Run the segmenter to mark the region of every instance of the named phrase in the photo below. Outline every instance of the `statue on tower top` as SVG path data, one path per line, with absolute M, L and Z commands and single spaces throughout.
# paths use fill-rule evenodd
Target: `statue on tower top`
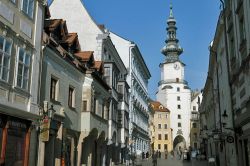
M 176 32 L 177 28 L 176 25 L 176 21 L 173 14 L 173 7 L 171 2 L 170 7 L 170 13 L 169 17 L 167 21 L 168 27 L 166 28 L 168 36 L 167 37 L 166 42 L 165 40 L 166 45 L 162 48 L 161 52 L 166 56 L 166 62 L 172 62 L 179 61 L 179 55 L 181 55 L 183 51 L 183 50 L 179 44 L 179 40 L 176 37 Z

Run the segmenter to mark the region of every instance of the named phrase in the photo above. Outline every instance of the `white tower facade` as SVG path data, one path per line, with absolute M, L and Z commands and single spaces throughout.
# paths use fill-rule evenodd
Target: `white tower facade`
M 169 109 L 171 113 L 170 116 L 171 118 L 170 125 L 173 131 L 173 144 L 174 148 L 188 148 L 190 145 L 190 133 L 191 103 L 191 91 L 184 76 L 185 72 L 184 67 L 185 69 L 185 64 L 180 61 L 179 56 L 183 51 L 183 50 L 178 43 L 179 42 L 176 36 L 176 32 L 177 28 L 176 25 L 176 21 L 173 15 L 172 6 L 170 8 L 170 15 L 167 21 L 168 26 L 167 29 L 168 36 L 166 41 L 166 45 L 162 48 L 162 54 L 164 54 L 166 58 L 164 62 L 160 64 L 161 72 L 161 79 L 158 85 L 158 90 L 156 94 L 157 101 L 161 102 L 165 107 Z

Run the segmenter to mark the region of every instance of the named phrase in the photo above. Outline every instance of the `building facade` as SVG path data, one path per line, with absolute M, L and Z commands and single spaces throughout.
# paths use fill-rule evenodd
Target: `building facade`
M 47 101 L 48 109 L 52 104 L 55 111 L 54 118 L 50 120 L 49 135 L 49 140 L 43 141 L 40 135 L 40 144 L 38 161 L 38 165 L 45 165 L 49 166 L 56 165 L 62 165 L 65 163 L 75 165 L 77 153 L 74 149 L 77 149 L 79 134 L 80 136 L 80 120 L 82 99 L 82 87 L 85 76 L 86 69 L 75 56 L 74 53 L 80 51 L 80 48 L 76 33 L 68 33 L 66 23 L 63 19 L 53 20 L 46 19 L 44 24 L 43 47 L 44 45 L 43 52 L 42 80 L 44 80 L 41 85 L 41 101 Z
M 159 102 L 155 101 L 151 101 L 153 102 L 150 102 L 150 106 L 151 106 L 154 112 L 153 119 L 154 128 L 153 133 L 152 142 L 153 140 L 153 149 L 154 151 L 158 151 L 162 153 L 167 153 L 172 151 L 173 149 L 172 130 L 170 127 L 170 111 L 166 108 Z
M 158 84 L 158 90 L 156 93 L 156 99 L 165 107 L 172 111 L 170 115 L 171 117 L 170 127 L 173 129 L 173 143 L 174 149 L 179 149 L 183 150 L 190 146 L 190 125 L 185 124 L 190 124 L 190 120 L 191 112 L 190 108 L 191 104 L 191 91 L 188 85 L 187 81 L 184 80 L 184 70 L 185 64 L 180 61 L 179 57 L 183 51 L 183 50 L 178 43 L 178 40 L 176 36 L 176 32 L 177 28 L 176 25 L 176 21 L 173 15 L 172 6 L 170 8 L 170 15 L 167 21 L 168 26 L 167 31 L 168 37 L 166 41 L 166 46 L 163 47 L 162 52 L 166 57 L 164 62 L 160 64 L 161 72 L 161 79 Z
M 1 0 L 0 5 L 0 67 L 0 147 L 0 165 L 35 165 L 37 156 L 37 136 L 36 123 L 39 118 L 39 112 L 40 108 L 39 103 L 39 86 L 40 82 L 39 75 L 40 72 L 41 42 L 44 8 L 44 2 L 36 0 L 22 0 L 18 1 L 14 0 Z
M 249 38 L 250 34 L 249 31 L 250 27 L 248 23 L 250 18 L 250 14 L 249 1 L 244 0 L 236 1 L 229 0 L 227 1 L 221 1 L 223 9 L 218 19 L 218 22 L 214 39 L 210 49 L 210 61 L 213 61 L 214 66 L 207 78 L 215 85 L 213 90 L 214 96 L 213 98 L 216 103 L 214 112 L 217 123 L 214 125 L 215 131 L 211 133 L 208 133 L 208 138 L 215 139 L 218 141 L 215 145 L 215 151 L 220 151 L 220 155 L 216 155 L 217 164 L 224 165 L 249 165 L 249 132 L 248 134 L 249 126 L 249 97 L 250 93 L 247 87 L 249 84 Z M 208 144 L 208 151 L 210 154 L 211 149 Z M 205 100 L 207 101 L 208 96 L 204 95 Z M 203 108 L 208 110 L 208 107 Z M 202 119 L 204 120 L 209 121 L 208 119 Z
M 74 0 L 70 1 L 66 0 L 54 0 L 50 6 L 51 16 L 54 18 L 62 18 L 66 20 L 69 29 L 74 31 L 79 34 L 79 41 L 82 50 L 89 51 L 94 51 L 94 56 L 95 60 L 99 61 L 103 61 L 104 65 L 104 77 L 107 83 L 111 89 L 110 90 L 111 96 L 109 106 L 108 133 L 107 135 L 108 139 L 107 144 L 112 155 L 107 156 L 109 161 L 116 163 L 120 162 L 122 157 L 121 155 L 124 147 L 125 140 L 128 140 L 127 136 L 124 131 L 124 126 L 122 126 L 122 122 L 128 121 L 128 117 L 125 113 L 126 106 L 124 107 L 122 103 L 125 102 L 125 98 L 119 98 L 120 93 L 118 93 L 118 83 L 126 80 L 127 72 L 126 68 L 123 63 L 115 47 L 110 38 L 108 30 L 102 25 L 97 25 L 94 20 L 93 20 L 84 6 L 83 2 L 79 0 Z M 128 86 L 124 86 L 124 88 L 128 88 Z M 123 121 L 123 119 L 127 119 Z
M 190 147 L 194 150 L 199 150 L 200 148 L 199 140 L 200 130 L 200 119 L 199 112 L 198 112 L 202 99 L 202 93 L 198 90 L 194 90 L 196 91 L 192 91 L 191 96 L 191 111 L 190 128 Z
M 127 82 L 130 88 L 129 101 L 130 120 L 129 127 L 130 149 L 131 153 L 134 153 L 138 155 L 143 152 L 145 153 L 149 151 L 150 145 L 150 140 L 148 127 L 145 128 L 145 126 L 148 126 L 149 115 L 148 104 L 148 81 L 151 76 L 146 64 L 140 51 L 138 46 L 134 43 L 128 40 L 123 38 L 116 34 L 111 32 L 110 35 L 111 39 L 115 45 L 118 52 L 120 56 L 128 71 Z

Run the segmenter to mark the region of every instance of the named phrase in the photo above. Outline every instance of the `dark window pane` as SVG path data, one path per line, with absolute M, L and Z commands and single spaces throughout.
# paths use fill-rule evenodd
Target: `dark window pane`
M 11 42 L 7 41 L 6 41 L 5 46 L 5 52 L 9 54 L 10 54 L 11 50 Z
M 4 38 L 0 36 L 0 50 L 4 51 L 3 50 L 4 40 Z
M 2 61 L 3 55 L 0 51 L 0 64 L 2 67 Z
M 34 0 L 29 0 L 28 13 L 27 13 L 31 19 L 32 18 L 33 18 L 34 2 Z
M 20 64 L 18 66 L 18 75 L 22 76 L 23 72 L 23 66 L 24 65 Z
M 3 59 L 3 66 L 7 68 L 8 68 L 9 64 L 9 57 L 5 56 Z
M 23 165 L 24 156 L 25 138 L 25 131 L 24 131 L 17 129 L 8 129 L 8 136 L 6 148 L 5 165 L 8 166 L 19 165 Z
M 3 68 L 2 79 L 6 81 L 7 81 L 8 74 L 9 72 L 8 68 L 3 67 L 5 68 Z
M 22 83 L 22 76 L 18 75 L 17 78 L 17 86 L 20 87 L 21 87 Z
M 19 49 L 19 61 L 23 62 L 24 56 L 24 50 L 23 49 Z
M 28 54 L 26 54 L 25 61 L 25 65 L 29 66 L 30 62 L 30 55 Z

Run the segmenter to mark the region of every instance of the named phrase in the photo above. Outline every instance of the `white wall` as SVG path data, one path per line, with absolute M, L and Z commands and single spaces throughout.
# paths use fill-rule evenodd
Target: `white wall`
M 102 32 L 94 21 L 89 14 L 81 1 L 82 0 L 53 0 L 52 4 L 50 6 L 51 19 L 62 19 L 66 20 L 67 27 L 69 32 L 74 32 L 78 33 L 78 38 L 80 43 L 81 49 L 81 50 L 88 51 L 94 51 L 94 55 L 96 60 L 101 60 L 102 48 L 102 41 L 97 39 L 99 35 L 104 33 Z

